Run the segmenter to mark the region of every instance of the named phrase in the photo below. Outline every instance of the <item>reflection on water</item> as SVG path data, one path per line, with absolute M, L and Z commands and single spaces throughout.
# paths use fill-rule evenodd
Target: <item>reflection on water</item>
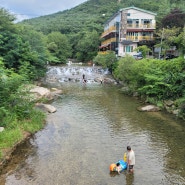
M 175 120 L 172 116 L 161 112 L 156 113 L 138 112 L 136 109 L 139 103 L 136 99 L 124 96 L 119 90 L 119 87 L 106 85 L 94 84 L 88 84 L 85 86 L 79 83 L 65 83 L 61 82 L 60 85 L 64 92 L 61 98 L 52 104 L 57 108 L 57 112 L 48 116 L 46 127 L 32 138 L 20 149 L 18 154 L 6 170 L 5 175 L 1 177 L 0 184 L 12 185 L 13 184 L 52 185 L 50 184 L 58 185 L 104 185 L 123 184 L 127 185 L 170 184 L 184 184 L 185 180 L 185 159 L 184 161 L 185 146 L 184 142 L 185 138 L 185 129 L 184 122 Z M 129 174 L 126 170 L 119 175 L 114 173 L 109 173 L 109 165 L 114 162 L 122 158 L 127 145 L 131 145 L 136 155 L 136 162 L 134 174 Z

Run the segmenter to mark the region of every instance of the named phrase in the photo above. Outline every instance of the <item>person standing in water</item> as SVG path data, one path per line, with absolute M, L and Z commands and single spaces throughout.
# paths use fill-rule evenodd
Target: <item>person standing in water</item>
M 133 150 L 132 150 L 130 146 L 127 146 L 127 153 L 128 151 L 127 156 L 127 166 L 128 164 L 127 169 L 130 170 L 128 171 L 133 173 L 134 170 L 133 170 L 135 163 L 135 154 Z
M 82 77 L 83 83 L 86 83 L 85 74 L 83 74 Z

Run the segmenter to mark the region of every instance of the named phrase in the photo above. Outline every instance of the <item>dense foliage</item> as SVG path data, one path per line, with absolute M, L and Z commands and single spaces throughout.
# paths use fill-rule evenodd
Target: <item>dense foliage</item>
M 100 53 L 94 58 L 93 62 L 98 65 L 100 65 L 104 68 L 108 68 L 111 73 L 116 69 L 117 65 L 117 58 L 114 52 L 113 51 L 109 51 L 105 53 Z
M 134 59 L 130 56 L 120 59 L 118 63 L 118 66 L 114 72 L 115 77 L 120 80 L 124 81 L 127 86 L 129 87 L 130 93 L 138 92 L 140 96 L 145 98 L 150 102 L 155 104 L 159 104 L 165 100 L 175 100 L 177 108 L 180 108 L 181 110 L 180 116 L 185 118 L 185 82 L 184 84 L 185 78 L 185 72 L 184 74 L 185 66 L 185 60 L 181 57 L 171 60 L 146 59 L 140 60 L 139 61 Z
M 9 14 L 6 10 L 0 9 L 0 75 L 0 127 L 4 127 L 6 129 L 0 135 L 0 160 L 1 158 L 3 149 L 10 147 L 24 137 L 23 131 L 27 131 L 32 133 L 38 130 L 43 126 L 44 114 L 35 110 L 33 103 L 28 95 L 29 89 L 25 86 L 29 81 L 36 80 L 45 74 L 45 67 L 46 53 L 45 44 L 41 42 L 42 35 L 35 31 L 30 30 L 16 25 L 11 21 L 15 20 L 13 16 Z M 43 49 L 36 49 L 41 46 L 43 46 Z M 34 41 L 33 37 L 39 42 Z

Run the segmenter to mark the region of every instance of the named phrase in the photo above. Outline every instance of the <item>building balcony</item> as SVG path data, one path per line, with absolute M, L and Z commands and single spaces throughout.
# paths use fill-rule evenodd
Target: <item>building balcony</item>
M 107 45 L 113 42 L 116 42 L 116 38 L 111 38 L 109 39 L 108 39 L 104 41 L 101 42 L 101 45 Z
M 150 24 L 139 24 L 133 23 L 131 24 L 127 24 L 127 29 L 155 29 L 156 28 L 156 24 L 148 23 Z
M 106 51 L 99 51 L 98 54 L 103 54 L 101 55 L 108 54 L 108 52 Z
M 116 26 L 111 26 L 111 27 L 102 33 L 101 38 L 102 38 L 109 34 L 113 32 L 116 32 Z
M 126 36 L 126 40 L 130 40 L 134 42 L 145 41 L 143 40 L 152 41 L 154 40 L 154 37 L 152 36 Z

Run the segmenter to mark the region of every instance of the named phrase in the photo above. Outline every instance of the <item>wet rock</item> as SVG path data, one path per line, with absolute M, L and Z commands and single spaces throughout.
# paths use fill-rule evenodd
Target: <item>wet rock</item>
M 56 112 L 57 110 L 55 107 L 49 104 L 37 103 L 36 106 L 36 108 L 38 108 L 42 110 L 47 112 L 52 113 Z
M 50 90 L 46 88 L 37 86 L 36 86 L 31 89 L 30 90 L 30 91 L 33 95 L 33 100 L 37 101 L 38 100 L 44 97 L 49 97 L 50 95 Z
M 34 88 L 30 90 L 30 92 L 35 93 L 42 97 L 45 96 L 46 96 L 50 94 L 50 90 L 46 88 L 38 86 L 34 87 Z
M 62 94 L 62 90 L 56 89 L 57 88 L 52 88 L 51 91 L 49 89 L 42 87 L 36 86 L 34 87 L 29 91 L 33 94 L 33 97 L 34 95 L 33 100 L 35 100 L 36 101 L 42 99 L 40 98 L 45 98 L 49 100 L 53 100 L 57 98 L 58 96 Z
M 140 111 L 153 112 L 161 111 L 160 110 L 160 108 L 154 105 L 147 105 L 143 107 L 140 107 L 136 108 Z
M 104 83 L 110 84 L 114 84 L 116 81 L 114 79 L 108 78 L 104 78 Z
M 180 109 L 175 109 L 177 110 L 173 110 L 172 113 L 177 116 L 179 115 Z

